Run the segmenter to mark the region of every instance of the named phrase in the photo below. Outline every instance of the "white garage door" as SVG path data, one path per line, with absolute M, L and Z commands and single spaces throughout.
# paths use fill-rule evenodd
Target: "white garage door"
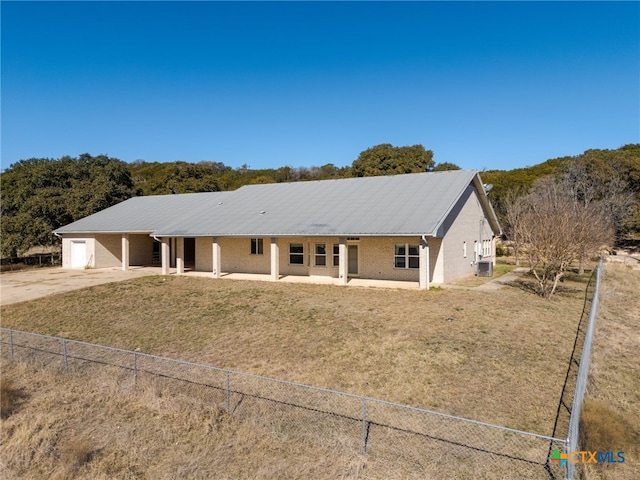
M 84 268 L 86 265 L 86 242 L 71 241 L 71 268 Z

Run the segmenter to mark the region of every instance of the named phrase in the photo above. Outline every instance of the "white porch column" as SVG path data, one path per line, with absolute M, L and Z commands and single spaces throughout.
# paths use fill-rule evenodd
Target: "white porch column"
M 176 264 L 177 274 L 180 275 L 184 273 L 184 238 L 179 236 L 176 240 Z
M 339 285 L 347 285 L 348 281 L 348 253 L 346 239 L 345 237 L 340 237 L 339 240 Z
M 493 267 L 497 266 L 496 265 L 497 256 L 496 253 L 496 238 L 495 234 L 492 238 L 491 243 L 491 251 Z
M 220 278 L 221 272 L 221 255 L 220 246 L 218 242 L 218 237 L 212 237 L 212 253 L 213 267 L 212 269 L 214 278 Z
M 271 237 L 270 242 L 270 272 L 272 281 L 279 281 L 279 247 L 277 243 L 277 237 Z
M 122 245 L 121 249 L 122 265 L 122 270 L 124 271 L 128 270 L 130 261 L 129 238 L 129 234 L 123 232 L 122 237 Z
M 424 290 L 429 290 L 430 286 L 429 271 L 429 250 L 428 243 L 425 237 L 423 237 L 420 242 L 419 251 L 419 289 Z
M 169 275 L 170 271 L 170 244 L 169 246 L 170 239 L 166 237 L 162 237 L 161 242 L 161 257 L 162 271 L 162 275 Z

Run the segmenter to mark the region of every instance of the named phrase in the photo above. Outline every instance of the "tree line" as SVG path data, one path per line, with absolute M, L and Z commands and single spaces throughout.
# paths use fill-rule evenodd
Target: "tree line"
M 34 246 L 58 246 L 60 241 L 51 233 L 55 229 L 134 196 L 234 190 L 244 185 L 411 173 L 458 169 L 457 165 L 448 162 L 435 163 L 432 152 L 421 145 L 396 147 L 387 143 L 363 150 L 350 166 L 338 167 L 330 163 L 321 166 L 301 167 L 284 166 L 272 169 L 252 169 L 247 164 L 235 169 L 220 162 L 203 161 L 198 163 L 176 162 L 159 163 L 140 160 L 130 163 L 102 155 L 83 154 L 76 158 L 66 156 L 59 159 L 35 158 L 18 161 L 0 175 L 0 209 L 1 249 L 3 257 L 21 255 Z M 601 246 L 640 233 L 640 144 L 630 144 L 615 150 L 588 150 L 579 156 L 551 159 L 534 166 L 506 171 L 496 170 L 481 172 L 482 181 L 493 185 L 489 195 L 507 236 L 513 242 L 517 255 L 525 252 L 539 277 L 541 295 L 550 296 L 566 268 L 572 261 L 583 259 Z M 530 246 L 554 240 L 556 247 L 567 236 L 562 252 L 538 251 Z M 587 224 L 601 227 L 598 232 L 585 228 Z M 568 226 L 580 226 L 581 231 L 571 230 Z M 539 215 L 546 210 L 548 214 L 544 219 Z

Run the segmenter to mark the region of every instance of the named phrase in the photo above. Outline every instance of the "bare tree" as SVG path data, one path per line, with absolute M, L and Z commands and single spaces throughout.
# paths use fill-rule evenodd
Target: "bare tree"
M 518 225 L 518 234 L 526 248 L 526 254 L 532 273 L 536 278 L 539 294 L 546 298 L 551 298 L 557 289 L 558 283 L 573 261 L 583 256 L 595 253 L 603 247 L 611 244 L 614 238 L 612 224 L 607 216 L 605 206 L 600 202 L 576 202 L 574 197 L 563 182 L 551 177 L 544 177 L 537 181 L 529 192 L 519 200 L 522 211 Z
M 567 164 L 560 178 L 560 182 L 569 200 L 575 203 L 578 210 L 589 211 L 595 209 L 600 217 L 605 217 L 600 219 L 615 229 L 616 236 L 619 234 L 624 216 L 628 215 L 634 200 L 634 194 L 628 188 L 627 181 L 615 170 L 610 168 L 605 172 L 591 172 L 584 161 L 574 161 Z M 583 273 L 585 260 L 589 253 L 588 244 L 579 255 L 579 273 Z
M 507 237 L 511 240 L 514 248 L 515 264 L 520 266 L 520 252 L 523 241 L 522 226 L 523 216 L 525 209 L 522 201 L 523 193 L 519 190 L 512 189 L 506 193 L 503 202 L 505 224 Z

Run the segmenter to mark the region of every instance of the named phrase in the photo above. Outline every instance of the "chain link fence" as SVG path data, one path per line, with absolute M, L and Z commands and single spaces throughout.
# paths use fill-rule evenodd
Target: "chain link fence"
M 569 462 L 550 461 L 550 457 L 556 449 L 566 455 L 577 449 L 579 415 L 586 384 L 600 277 L 601 263 L 598 268 L 594 285 L 588 288 L 583 316 L 590 314 L 587 327 L 581 319 L 552 437 L 540 435 L 376 399 L 137 352 L 2 328 L 0 334 L 3 358 L 56 367 L 64 372 L 95 376 L 107 374 L 123 386 L 150 385 L 168 395 L 185 395 L 223 410 L 235 419 L 262 426 L 269 432 L 291 441 L 336 446 L 347 453 L 367 456 L 367 471 L 393 471 L 396 478 L 467 479 L 574 479 L 576 465 Z
M 579 431 L 581 410 L 587 385 L 592 348 L 592 342 L 595 329 L 595 322 L 599 300 L 599 293 L 601 276 L 603 264 L 603 259 L 601 258 L 588 286 L 583 311 L 576 338 L 576 345 L 582 345 L 582 349 L 574 348 L 571 360 L 570 370 L 575 371 L 575 387 L 573 392 L 571 406 L 569 412 L 570 416 L 568 422 L 567 447 L 566 478 L 570 480 L 577 478 L 582 469 L 582 463 L 573 463 L 570 452 L 579 451 Z M 584 320 L 588 315 L 588 321 L 584 326 Z

